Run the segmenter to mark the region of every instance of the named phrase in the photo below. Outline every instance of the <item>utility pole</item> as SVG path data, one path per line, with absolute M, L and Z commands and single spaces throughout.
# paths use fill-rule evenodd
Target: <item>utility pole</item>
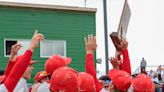
M 108 33 L 107 20 L 107 5 L 105 4 L 107 4 L 106 0 L 103 0 L 103 4 L 104 18 L 104 30 L 105 44 L 105 54 L 106 68 L 106 74 L 108 74 L 109 67 L 108 60 Z
M 84 6 L 86 9 L 86 0 L 84 0 Z

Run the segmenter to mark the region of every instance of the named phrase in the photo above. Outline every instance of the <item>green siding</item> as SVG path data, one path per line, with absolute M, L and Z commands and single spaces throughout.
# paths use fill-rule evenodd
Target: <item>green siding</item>
M 8 58 L 4 57 L 4 38 L 23 39 L 31 39 L 31 37 L 35 29 L 39 29 L 37 30 L 45 35 L 45 39 L 50 40 L 66 40 L 67 46 L 67 56 L 72 57 L 73 61 L 69 66 L 72 67 L 78 71 L 85 71 L 85 52 L 84 41 L 83 37 L 86 36 L 91 33 L 95 34 L 95 13 L 91 12 L 64 11 L 39 9 L 25 8 L 19 9 L 21 8 L 11 8 L 1 7 L 0 5 L 0 53 L 0 69 L 5 69 L 7 62 Z M 44 69 L 44 64 L 46 60 L 46 58 L 40 58 L 40 47 L 38 47 L 35 51 L 33 55 L 33 59 L 38 61 L 40 62 L 34 65 L 35 68 L 32 76 L 33 78 L 35 73 L 39 71 Z M 29 82 L 33 82 L 33 79 L 30 79 Z

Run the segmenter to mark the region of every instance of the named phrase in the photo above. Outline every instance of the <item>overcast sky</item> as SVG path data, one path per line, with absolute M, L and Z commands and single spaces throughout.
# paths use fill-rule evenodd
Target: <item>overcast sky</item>
M 131 63 L 132 69 L 133 72 L 137 67 L 139 67 L 142 57 L 145 57 L 146 60 L 148 65 L 164 65 L 164 59 L 163 61 L 164 53 L 164 22 L 164 0 L 128 0 L 131 11 L 131 16 L 127 34 L 127 39 L 129 43 L 129 48 L 128 46 Z M 109 51 L 110 55 L 113 54 L 114 51 Z M 112 41 L 108 42 L 111 43 L 111 42 Z M 112 45 L 113 44 L 109 45 L 112 46 Z M 109 49 L 112 50 L 114 49 Z M 119 0 L 115 0 L 117 1 Z
M 132 14 L 130 22 L 128 31 L 127 36 L 129 43 L 129 50 L 132 66 L 133 67 L 134 67 L 138 66 L 142 57 L 145 57 L 146 60 L 148 65 L 160 65 L 160 64 L 164 65 L 164 59 L 163 61 L 164 53 L 164 22 L 164 0 L 129 0 L 130 7 L 132 12 Z M 134 68 L 133 69 L 134 71 Z
M 131 16 L 127 34 L 127 39 L 129 43 L 128 50 L 129 48 L 129 53 L 131 62 L 132 70 L 133 71 L 138 67 L 143 56 L 146 60 L 148 65 L 164 65 L 164 58 L 163 60 L 164 54 L 164 9 L 164 0 L 128 0 L 131 11 Z M 84 1 L 86 0 L 0 0 L 1 1 L 11 1 L 22 2 L 33 3 L 52 4 L 58 4 L 79 6 L 83 7 L 84 5 Z M 87 0 L 87 6 L 97 7 L 102 8 L 102 0 Z M 109 40 L 109 56 L 114 56 L 115 49 L 110 39 Z M 101 57 L 104 62 L 104 54 L 101 53 L 105 50 L 104 49 L 100 49 L 100 47 L 103 48 L 103 42 L 98 49 L 99 53 L 98 52 L 97 57 Z M 103 30 L 103 25 L 96 27 L 97 30 Z M 103 22 L 103 18 L 96 18 L 99 23 Z M 111 33 L 113 29 L 112 30 L 109 24 L 109 33 Z M 101 13 L 102 15 L 102 9 L 98 9 L 98 11 L 96 11 Z M 112 20 L 118 20 L 119 16 L 115 16 L 115 19 Z M 102 42 L 102 39 L 98 39 L 97 41 L 101 44 L 100 42 Z M 101 67 L 102 71 L 103 71 L 102 74 L 104 73 L 104 66 L 103 68 Z M 108 6 L 109 8 L 109 0 L 107 0 L 108 2 Z M 121 0 L 114 0 L 116 1 L 120 1 L 121 3 Z M 108 13 L 110 13 L 109 9 L 108 9 Z M 102 63 L 103 65 L 100 65 L 103 66 L 105 64 L 103 63 Z M 102 35 L 104 34 L 100 35 L 98 36 L 104 36 Z M 114 24 L 117 25 L 117 24 L 118 23 Z

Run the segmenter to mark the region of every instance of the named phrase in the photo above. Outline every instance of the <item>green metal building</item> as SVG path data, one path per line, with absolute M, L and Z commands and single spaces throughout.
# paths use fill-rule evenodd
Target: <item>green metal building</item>
M 33 34 L 36 29 L 41 33 L 45 34 L 45 39 L 35 50 L 33 56 L 33 60 L 38 60 L 39 62 L 34 65 L 35 68 L 32 74 L 32 78 L 27 82 L 33 82 L 33 78 L 35 74 L 39 71 L 44 69 L 44 64 L 47 58 L 52 55 L 55 54 L 60 54 L 63 56 L 72 57 L 72 63 L 68 66 L 72 67 L 78 71 L 85 71 L 85 54 L 84 37 L 88 34 L 95 34 L 96 30 L 95 28 L 96 24 L 95 17 L 96 9 L 87 8 L 71 7 L 60 6 L 46 5 L 27 4 L 21 3 L 12 3 L 0 2 L 0 70 L 4 70 L 7 64 L 8 58 L 10 53 L 11 45 L 17 42 L 23 43 L 23 47 L 19 54 L 22 54 L 28 45 Z

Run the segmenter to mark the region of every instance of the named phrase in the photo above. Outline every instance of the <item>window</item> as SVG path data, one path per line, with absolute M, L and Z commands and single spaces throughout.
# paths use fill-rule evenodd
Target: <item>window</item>
M 22 46 L 20 50 L 18 51 L 18 55 L 19 55 L 23 54 L 28 47 L 30 43 L 30 40 L 26 39 L 4 39 L 4 55 L 5 57 L 9 57 L 11 52 L 11 49 L 12 45 L 17 44 L 15 43 L 20 43 Z
M 18 42 L 19 43 L 23 46 L 21 48 L 18 52 L 18 56 L 19 55 L 25 54 L 24 53 L 28 48 L 29 45 L 31 41 L 31 38 L 30 40 L 28 39 L 19 39 Z
M 40 49 L 40 57 L 46 58 L 51 56 L 55 54 L 58 54 L 62 56 L 66 56 L 66 41 L 64 40 L 43 40 L 42 42 L 41 40 Z M 4 39 L 4 55 L 5 57 L 9 57 L 11 52 L 11 49 L 12 45 L 17 44 L 15 43 L 20 43 L 22 46 L 20 50 L 18 51 L 18 55 L 20 55 L 24 53 L 27 49 L 29 45 L 31 40 L 27 39 Z
M 58 54 L 62 56 L 66 56 L 66 41 L 64 40 L 43 40 L 45 41 L 41 41 L 40 52 L 41 50 L 40 56 L 42 57 L 46 57 L 46 58 L 51 56 L 55 54 Z
M 6 55 L 10 55 L 11 51 L 12 44 L 13 45 L 17 43 L 17 41 L 15 40 L 6 40 L 5 43 L 5 50 L 4 48 L 5 52 L 4 50 L 5 54 Z

